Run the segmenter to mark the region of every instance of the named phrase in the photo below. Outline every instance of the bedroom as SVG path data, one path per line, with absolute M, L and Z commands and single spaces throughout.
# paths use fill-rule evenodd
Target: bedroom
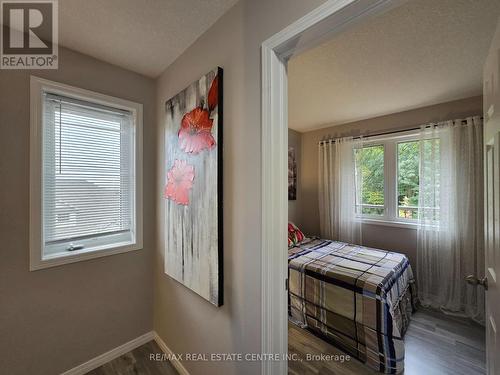
M 484 281 L 483 162 L 483 65 L 488 54 L 500 13 L 500 5 L 494 1 L 425 1 L 411 1 L 346 30 L 319 45 L 293 56 L 288 63 L 288 181 L 289 255 L 288 259 L 289 353 L 302 357 L 311 349 L 318 357 L 306 363 L 289 360 L 289 373 L 394 373 L 419 374 L 486 373 L 485 304 Z M 319 360 L 320 355 L 342 355 L 351 354 L 351 360 Z

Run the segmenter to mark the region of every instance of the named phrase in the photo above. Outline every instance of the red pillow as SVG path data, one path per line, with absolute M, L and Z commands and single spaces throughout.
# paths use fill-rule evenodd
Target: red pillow
M 304 240 L 305 237 L 302 231 L 294 224 L 290 222 L 288 224 L 288 246 L 291 247 L 295 246 Z

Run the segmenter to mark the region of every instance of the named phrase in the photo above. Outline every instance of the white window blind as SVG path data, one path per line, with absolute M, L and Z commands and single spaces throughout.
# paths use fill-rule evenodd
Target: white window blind
M 134 198 L 135 194 L 133 121 L 131 113 L 126 111 L 44 92 L 43 107 L 43 175 L 42 179 L 43 191 L 43 225 L 44 255 L 51 255 L 63 252 L 132 241 L 134 228 Z

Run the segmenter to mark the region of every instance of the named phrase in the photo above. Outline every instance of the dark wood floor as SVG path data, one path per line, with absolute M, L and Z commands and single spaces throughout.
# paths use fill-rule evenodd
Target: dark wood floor
M 405 337 L 405 375 L 456 375 L 479 375 L 485 374 L 485 335 L 484 328 L 468 320 L 450 317 L 438 312 L 420 309 L 413 317 Z M 356 375 L 379 374 L 369 369 L 353 358 L 349 361 L 342 363 L 334 361 L 289 361 L 289 374 L 300 375 L 318 374 L 333 375 Z M 326 353 L 331 354 L 343 354 L 340 350 L 309 333 L 289 323 L 289 354 L 294 353 L 304 359 L 307 353 L 314 354 Z
M 132 351 L 123 355 L 86 374 L 89 375 L 178 375 L 178 373 L 170 362 L 162 360 L 150 360 L 150 354 L 163 353 L 154 340 L 147 343 Z

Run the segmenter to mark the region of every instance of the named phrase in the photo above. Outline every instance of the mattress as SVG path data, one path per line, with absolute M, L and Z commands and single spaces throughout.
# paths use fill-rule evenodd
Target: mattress
M 339 242 L 315 238 L 307 238 L 298 245 L 289 249 L 289 316 L 290 320 L 343 350 L 377 371 L 390 374 L 401 373 L 404 368 L 404 335 L 409 324 L 411 314 L 416 305 L 416 287 L 412 270 L 407 257 L 403 254 Z

